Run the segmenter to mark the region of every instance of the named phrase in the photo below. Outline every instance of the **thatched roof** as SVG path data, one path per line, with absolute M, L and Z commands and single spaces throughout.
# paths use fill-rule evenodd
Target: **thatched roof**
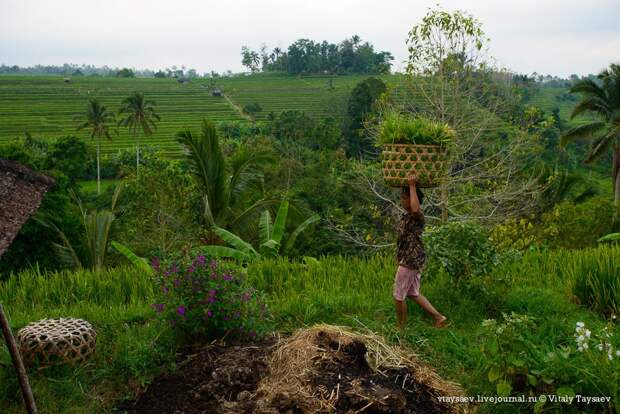
M 52 186 L 55 181 L 51 178 L 35 172 L 22 165 L 12 161 L 0 159 L 0 257 L 5 252 L 25 222 L 38 208 L 46 191 Z

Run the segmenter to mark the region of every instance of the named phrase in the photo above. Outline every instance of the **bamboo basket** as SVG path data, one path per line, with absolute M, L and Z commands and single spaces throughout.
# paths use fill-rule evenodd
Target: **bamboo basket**
M 385 184 L 391 187 L 408 187 L 408 175 L 415 175 L 418 179 L 418 187 L 425 188 L 434 187 L 439 185 L 446 175 L 447 161 L 447 151 L 443 148 L 437 145 L 397 144 L 384 144 L 382 154 L 382 165 Z

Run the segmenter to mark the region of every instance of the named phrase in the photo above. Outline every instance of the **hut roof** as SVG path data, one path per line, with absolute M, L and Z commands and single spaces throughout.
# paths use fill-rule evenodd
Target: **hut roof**
M 33 171 L 22 165 L 10 160 L 0 159 L 0 257 L 5 252 L 25 222 L 38 208 L 46 191 L 53 185 L 54 179 Z

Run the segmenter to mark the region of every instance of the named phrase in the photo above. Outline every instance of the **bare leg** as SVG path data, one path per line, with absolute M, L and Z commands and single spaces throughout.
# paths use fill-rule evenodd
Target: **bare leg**
M 435 327 L 442 327 L 447 318 L 437 311 L 427 298 L 421 294 L 417 296 L 409 296 L 410 298 L 423 308 L 424 312 L 425 311 L 435 319 Z
M 407 315 L 407 308 L 406 299 L 405 301 L 401 301 L 395 300 L 397 317 L 398 324 L 398 328 L 402 331 L 403 331 L 406 325 Z

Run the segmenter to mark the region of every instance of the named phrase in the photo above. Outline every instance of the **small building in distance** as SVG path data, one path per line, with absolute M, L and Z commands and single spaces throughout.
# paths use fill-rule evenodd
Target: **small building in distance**
M 26 221 L 39 207 L 44 195 L 55 182 L 52 178 L 33 171 L 22 165 L 10 160 L 0 159 L 0 257 L 6 251 Z
M 223 95 L 223 91 L 221 89 L 217 88 L 216 88 L 212 90 L 211 95 L 214 97 L 222 97 Z
M 69 78 L 64 78 L 63 81 L 65 83 L 71 83 L 71 79 Z

